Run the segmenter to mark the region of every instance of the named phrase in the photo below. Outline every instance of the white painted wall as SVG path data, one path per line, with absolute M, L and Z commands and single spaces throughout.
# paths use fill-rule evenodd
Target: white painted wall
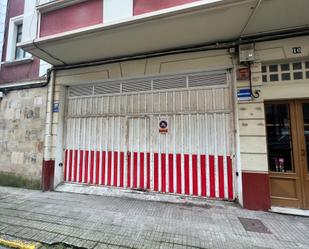
M 7 5 L 7 0 L 0 0 L 0 58 L 2 58 L 2 51 L 4 38 L 5 22 L 6 13 Z
M 103 13 L 104 19 L 104 23 L 111 22 L 127 18 L 133 16 L 133 0 L 104 0 Z
M 35 5 L 40 5 L 53 1 L 51 0 L 37 0 L 37 4 Z
M 47 72 L 47 71 L 51 66 L 50 64 L 42 60 L 40 60 L 39 76 L 44 76 Z
M 36 1 L 32 0 L 25 0 L 24 14 L 23 25 L 23 31 L 22 42 L 27 42 L 32 40 L 36 38 L 37 34 L 37 30 L 38 14 L 36 10 L 36 5 L 41 4 L 48 2 L 49 1 L 43 0 Z M 45 75 L 47 71 L 51 66 L 51 65 L 46 62 L 40 59 L 40 63 L 39 76 L 41 76 Z
M 26 0 L 25 3 L 24 9 L 23 28 L 22 42 L 27 42 L 32 40 L 36 38 L 37 26 L 38 15 L 36 11 L 36 1 L 30 0 Z

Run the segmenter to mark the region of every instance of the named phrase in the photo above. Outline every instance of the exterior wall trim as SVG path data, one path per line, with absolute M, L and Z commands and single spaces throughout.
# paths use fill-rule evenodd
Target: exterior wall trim
M 88 1 L 86 0 L 59 0 L 55 1 L 43 4 L 37 6 L 37 11 L 38 9 L 39 13 L 44 13 L 56 10 L 62 8 L 77 4 L 83 2 Z
M 26 63 L 32 62 L 34 60 L 33 57 L 29 57 L 28 59 L 26 56 L 26 58 L 10 61 L 6 61 L 1 63 L 1 65 L 6 66 L 13 66 Z
M 152 74 L 147 74 L 147 76 L 144 75 L 140 76 L 128 77 L 124 77 L 113 79 L 97 80 L 91 81 L 91 83 L 88 81 L 79 82 L 78 84 L 71 84 L 67 83 L 65 84 L 67 86 L 89 85 L 91 85 L 99 83 L 108 83 L 119 82 L 119 80 L 123 81 L 124 80 L 135 80 L 149 78 L 159 78 L 164 77 L 184 75 L 189 74 L 200 73 L 204 73 L 218 71 L 231 70 L 233 67 L 232 63 L 231 65 L 227 65 L 223 67 L 210 67 L 206 69 L 208 70 L 199 70 L 201 69 L 195 70 L 189 70 L 183 71 L 180 73 L 174 72 L 176 73 L 172 73 Z M 58 70 L 57 75 L 58 76 L 62 76 Z M 61 84 L 59 85 L 63 85 L 65 83 Z M 68 71 L 71 69 L 67 69 Z
M 23 21 L 23 16 L 25 15 L 19 15 L 21 16 L 17 16 L 10 18 L 9 23 L 8 35 L 7 42 L 6 57 L 6 61 L 14 61 L 14 49 L 16 45 L 15 39 L 16 41 L 16 35 L 15 24 L 24 22 Z
M 30 85 L 32 86 L 41 85 L 45 83 L 47 83 L 45 79 L 43 80 L 39 80 L 23 82 L 18 82 L 6 84 L 1 84 L 0 86 L 0 90 L 3 89 L 9 88 L 12 87 L 17 87 L 30 86 Z
M 76 37 L 82 34 L 90 34 L 101 31 L 106 30 L 115 29 L 121 27 L 125 27 L 129 25 L 143 23 L 165 17 L 167 16 L 172 17 L 172 16 L 197 10 L 201 10 L 201 8 L 206 8 L 208 12 L 215 10 L 219 8 L 242 5 L 249 1 L 250 3 L 254 0 L 247 0 L 244 2 L 235 2 L 224 4 L 217 2 L 220 0 L 202 0 L 200 1 L 170 8 L 156 11 L 119 20 L 107 23 L 107 24 L 104 23 L 90 26 L 60 33 L 57 34 L 35 39 L 35 42 L 42 42 L 52 40 L 62 39 L 64 37 Z M 29 42 L 23 42 L 21 45 L 25 47 L 32 45 L 33 41 Z

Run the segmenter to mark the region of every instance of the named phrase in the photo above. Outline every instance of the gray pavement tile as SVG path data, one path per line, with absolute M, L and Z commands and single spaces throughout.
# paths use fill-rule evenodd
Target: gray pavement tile
M 50 244 L 62 242 L 69 245 L 91 249 L 112 248 L 218 248 L 240 249 L 245 248 L 262 249 L 309 248 L 309 222 L 308 218 L 261 212 L 255 212 L 242 209 L 235 205 L 228 203 L 212 204 L 215 202 L 207 202 L 208 206 L 204 207 L 180 205 L 124 198 L 93 196 L 53 192 L 46 192 L 0 187 L 0 197 L 5 196 L 0 203 L 0 233 L 14 235 L 20 238 L 35 240 Z M 273 234 L 263 234 L 246 231 L 239 221 L 238 217 L 259 219 Z

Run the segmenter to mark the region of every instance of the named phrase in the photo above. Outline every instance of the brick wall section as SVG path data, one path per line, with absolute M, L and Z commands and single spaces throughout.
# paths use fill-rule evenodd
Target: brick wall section
M 134 0 L 133 15 L 138 15 L 150 12 L 168 8 L 177 6 L 193 2 L 196 2 L 200 0 L 158 0 L 154 1 L 144 0 Z
M 89 0 L 70 6 L 53 11 L 42 14 L 41 18 L 40 31 L 40 37 L 43 37 L 76 29 L 94 25 L 99 24 L 103 22 L 103 0 Z
M 39 71 L 40 63 L 38 58 L 34 58 L 33 61 L 29 61 L 26 63 L 16 65 L 12 64 L 5 64 L 1 66 L 0 77 L 0 84 L 2 83 L 19 82 L 23 82 L 29 80 L 34 80 L 39 78 Z M 4 35 L 4 39 L 2 57 L 2 62 L 6 62 L 6 52 L 7 48 L 9 23 L 10 18 L 18 16 L 23 15 L 24 10 L 24 6 L 25 0 L 9 0 L 7 7 L 7 16 L 5 22 L 6 26 Z
M 4 40 L 2 57 L 2 61 L 5 61 L 6 56 L 7 42 L 8 36 L 8 32 L 9 22 L 10 18 L 22 15 L 24 11 L 24 1 L 26 0 L 8 0 L 7 9 L 7 15 L 5 23 L 6 23 L 6 27 L 4 36 Z
M 21 187 L 40 188 L 42 169 L 45 121 L 46 113 L 46 98 L 47 88 L 37 88 L 33 89 L 21 90 L 9 92 L 0 102 L 0 185 L 8 185 Z
M 5 64 L 1 66 L 0 79 L 0 84 L 2 83 L 19 82 L 23 82 L 29 80 L 34 80 L 39 78 L 39 74 L 40 60 L 34 56 L 33 61 L 28 61 L 25 63 L 14 65 L 9 64 Z

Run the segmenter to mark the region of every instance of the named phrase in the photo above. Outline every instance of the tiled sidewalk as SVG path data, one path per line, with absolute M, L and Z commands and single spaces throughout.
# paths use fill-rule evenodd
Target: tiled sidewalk
M 234 204 L 219 202 L 211 202 L 207 205 L 201 206 L 191 206 L 180 204 L 173 204 L 124 198 L 96 196 L 53 192 L 44 193 L 37 191 L 0 187 L 0 235 L 4 234 L 27 240 L 32 240 L 51 244 L 60 242 L 78 247 L 93 248 L 194 248 L 281 248 L 309 248 L 309 218 L 243 210 Z M 266 231 L 257 227 L 259 232 L 251 232 L 246 230 L 241 223 L 239 218 L 259 219 L 266 227 Z

